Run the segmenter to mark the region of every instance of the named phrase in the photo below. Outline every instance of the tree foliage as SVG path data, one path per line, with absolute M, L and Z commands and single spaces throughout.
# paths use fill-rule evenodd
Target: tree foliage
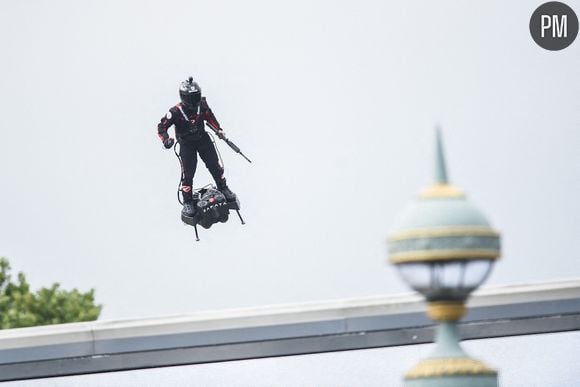
M 24 327 L 96 320 L 100 314 L 102 306 L 95 304 L 94 295 L 94 288 L 85 293 L 81 293 L 76 289 L 69 291 L 61 289 L 58 282 L 47 288 L 42 288 L 35 292 L 30 292 L 30 287 L 23 273 L 18 273 L 16 282 L 11 282 L 10 265 L 6 258 L 0 258 L 0 329 Z

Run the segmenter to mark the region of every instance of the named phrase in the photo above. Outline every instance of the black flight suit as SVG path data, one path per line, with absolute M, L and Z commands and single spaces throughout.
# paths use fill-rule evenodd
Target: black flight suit
M 197 152 L 199 154 L 217 184 L 218 189 L 226 188 L 226 181 L 224 177 L 224 170 L 219 161 L 214 145 L 205 129 L 205 121 L 215 130 L 221 129 L 219 123 L 207 103 L 206 98 L 202 96 L 200 104 L 195 109 L 180 103 L 169 109 L 168 113 L 163 117 L 158 125 L 158 136 L 163 141 L 169 138 L 168 129 L 174 124 L 176 138 L 180 145 L 180 155 L 182 162 L 182 177 L 181 186 L 184 202 L 192 202 L 192 183 L 197 165 Z

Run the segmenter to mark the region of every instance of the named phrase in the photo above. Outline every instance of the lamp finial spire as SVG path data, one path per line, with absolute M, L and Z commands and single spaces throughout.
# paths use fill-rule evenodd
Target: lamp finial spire
M 436 138 L 436 143 L 435 166 L 435 183 L 440 184 L 448 184 L 448 179 L 445 158 L 442 138 L 441 129 L 438 125 L 435 130 Z

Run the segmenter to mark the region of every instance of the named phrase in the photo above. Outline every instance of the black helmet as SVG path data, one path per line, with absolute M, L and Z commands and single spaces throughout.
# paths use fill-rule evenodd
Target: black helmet
M 182 82 L 180 86 L 179 91 L 180 97 L 183 104 L 189 107 L 197 107 L 201 100 L 201 89 L 199 85 L 195 82 L 194 82 L 192 77 L 189 77 L 188 80 Z

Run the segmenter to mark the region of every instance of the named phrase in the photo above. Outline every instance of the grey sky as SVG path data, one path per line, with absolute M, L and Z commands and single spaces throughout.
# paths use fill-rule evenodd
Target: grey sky
M 34 288 L 58 281 L 65 287 L 96 288 L 98 301 L 104 303 L 103 318 L 183 313 L 200 310 L 394 293 L 408 290 L 385 262 L 385 236 L 397 213 L 430 180 L 434 124 L 442 125 L 451 181 L 464 190 L 503 234 L 504 255 L 487 284 L 503 284 L 580 276 L 580 254 L 574 246 L 580 234 L 580 76 L 580 42 L 556 53 L 539 48 L 529 36 L 528 21 L 538 2 L 444 2 L 327 1 L 96 2 L 72 1 L 0 2 L 0 101 L 1 107 L 0 177 L 2 184 L 0 207 L 0 255 L 9 257 L 14 269 L 26 272 Z M 177 84 L 189 74 L 195 76 L 227 133 L 255 163 L 251 165 L 220 144 L 230 185 L 241 199 L 247 226 L 233 221 L 201 232 L 202 242 L 195 243 L 192 229 L 181 224 L 175 193 L 179 177 L 178 161 L 171 151 L 163 151 L 156 134 L 156 122 L 178 99 Z M 194 185 L 203 186 L 211 179 L 201 164 Z M 579 13 L 580 2 L 566 2 Z

